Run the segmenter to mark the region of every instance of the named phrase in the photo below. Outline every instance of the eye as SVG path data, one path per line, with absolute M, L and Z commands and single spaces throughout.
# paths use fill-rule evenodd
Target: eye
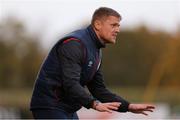
M 114 27 L 112 28 L 119 27 L 121 26 L 118 24 L 111 24 L 111 26 Z
M 115 24 L 111 24 L 112 28 L 113 27 L 117 26 Z

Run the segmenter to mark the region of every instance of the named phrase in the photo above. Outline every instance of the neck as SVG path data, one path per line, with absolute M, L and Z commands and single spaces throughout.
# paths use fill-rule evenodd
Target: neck
M 105 44 L 105 42 L 100 36 L 98 31 L 94 26 L 93 29 L 95 32 L 99 40 L 102 44 Z

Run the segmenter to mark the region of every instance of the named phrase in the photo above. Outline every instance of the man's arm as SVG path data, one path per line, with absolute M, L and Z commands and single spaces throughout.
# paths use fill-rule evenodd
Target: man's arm
M 150 111 L 148 112 L 153 112 L 153 109 L 155 109 L 155 106 L 151 104 L 132 104 L 127 101 L 119 96 L 116 96 L 118 95 L 112 93 L 108 90 L 104 84 L 103 76 L 101 70 L 99 69 L 96 74 L 93 80 L 88 84 L 88 88 L 89 90 L 92 94 L 92 95 L 102 102 L 119 102 L 121 103 L 119 107 L 119 109 L 113 109 L 120 112 L 124 112 L 128 111 L 133 113 L 140 114 L 149 115 L 145 112 Z M 99 105 L 100 106 L 96 105 L 96 109 L 100 111 L 102 107 L 100 102 Z M 116 106 L 117 108 L 117 105 Z
M 128 110 L 129 102 L 122 98 L 123 97 L 118 96 L 115 94 L 109 91 L 106 87 L 104 83 L 103 76 L 101 71 L 100 68 L 99 69 L 96 73 L 92 81 L 90 82 L 89 82 L 88 86 L 87 86 L 92 95 L 99 100 L 104 103 L 107 102 L 120 102 L 121 104 L 121 105 L 117 111 L 122 112 L 127 112 Z
M 84 89 L 80 84 L 80 78 L 82 59 L 82 48 L 81 43 L 74 40 L 72 40 L 62 44 L 61 45 L 58 50 L 58 55 L 60 59 L 60 64 L 62 71 L 61 70 L 62 80 L 62 86 L 67 95 L 69 95 L 71 99 L 78 102 L 79 103 L 83 106 L 87 108 L 89 108 L 91 107 L 94 100 Z

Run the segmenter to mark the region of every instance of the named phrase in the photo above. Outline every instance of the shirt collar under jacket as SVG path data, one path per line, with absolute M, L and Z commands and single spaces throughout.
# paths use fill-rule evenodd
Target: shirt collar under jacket
M 91 37 L 95 42 L 95 44 L 96 44 L 98 48 L 105 48 L 105 43 L 101 42 L 97 36 L 92 26 L 90 25 L 89 24 L 88 28 L 87 28 Z

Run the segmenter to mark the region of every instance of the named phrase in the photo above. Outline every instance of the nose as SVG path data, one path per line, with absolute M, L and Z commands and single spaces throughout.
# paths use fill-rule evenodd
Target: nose
M 115 32 L 118 33 L 120 32 L 120 27 L 116 27 Z

